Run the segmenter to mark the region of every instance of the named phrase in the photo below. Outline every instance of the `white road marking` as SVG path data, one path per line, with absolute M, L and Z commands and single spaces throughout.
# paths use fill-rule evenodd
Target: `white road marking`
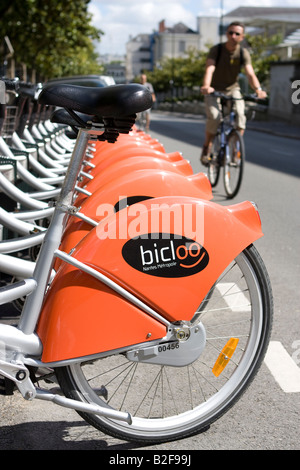
M 235 283 L 230 282 L 226 283 L 218 283 L 217 287 L 221 295 L 224 296 L 224 299 L 229 307 L 234 311 L 246 312 L 251 310 L 251 307 L 249 301 L 244 294 Z
M 272 375 L 281 388 L 286 393 L 300 393 L 300 369 L 292 358 L 279 341 L 271 341 L 268 348 L 264 361 Z M 233 311 L 249 311 L 250 309 L 249 301 L 235 283 L 219 283 L 217 287 L 220 293 L 224 298 L 229 308 Z
M 286 393 L 300 393 L 300 369 L 279 341 L 271 341 L 268 348 L 264 361 L 273 376 L 282 389 Z
M 281 388 L 286 393 L 300 393 L 300 369 L 292 358 L 280 342 L 281 341 L 270 341 L 269 346 L 264 361 L 272 375 Z M 249 301 L 235 283 L 231 282 L 223 282 L 216 285 L 219 291 L 227 305 L 232 311 L 248 312 L 250 309 Z

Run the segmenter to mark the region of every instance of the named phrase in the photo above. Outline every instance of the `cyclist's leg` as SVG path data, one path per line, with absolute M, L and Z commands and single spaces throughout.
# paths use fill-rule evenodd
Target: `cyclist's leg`
M 246 127 L 245 103 L 242 97 L 242 95 L 240 91 L 240 89 L 237 89 L 232 92 L 232 96 L 236 99 L 235 103 L 236 117 L 236 129 L 239 131 L 241 135 L 243 135 Z
M 143 131 L 145 131 L 146 124 L 146 120 L 145 111 L 142 112 L 137 114 L 136 124 L 138 128 L 138 130 Z
M 150 109 L 149 109 L 145 111 L 145 128 L 146 132 L 148 132 L 150 127 Z
M 202 151 L 201 158 L 201 163 L 207 167 L 208 159 L 212 142 L 217 132 L 221 117 L 220 107 L 218 98 L 209 95 L 205 97 L 205 104 L 207 120 L 206 123 L 205 139 Z

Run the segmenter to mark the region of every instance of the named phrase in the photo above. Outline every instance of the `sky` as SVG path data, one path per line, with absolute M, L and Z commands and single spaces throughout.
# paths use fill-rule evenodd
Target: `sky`
M 196 20 L 197 16 L 220 16 L 222 8 L 223 15 L 241 6 L 279 7 L 283 6 L 283 0 L 170 0 L 143 0 L 143 3 L 136 0 L 91 0 L 89 6 L 89 10 L 93 18 L 92 23 L 106 34 L 102 37 L 97 49 L 100 54 L 124 55 L 126 50 L 126 43 L 129 39 L 130 35 L 134 37 L 141 33 L 148 34 L 158 29 L 159 22 L 164 19 L 167 26 L 172 26 L 177 23 L 182 22 L 191 29 L 196 30 Z M 300 7 L 300 0 L 284 0 L 284 7 Z

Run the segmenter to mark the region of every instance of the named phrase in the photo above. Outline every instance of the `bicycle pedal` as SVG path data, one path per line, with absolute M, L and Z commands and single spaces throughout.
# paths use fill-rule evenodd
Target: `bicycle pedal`
M 0 380 L 0 395 L 9 396 L 9 395 L 13 395 L 15 387 L 15 385 L 13 381 L 5 377 L 1 377 Z

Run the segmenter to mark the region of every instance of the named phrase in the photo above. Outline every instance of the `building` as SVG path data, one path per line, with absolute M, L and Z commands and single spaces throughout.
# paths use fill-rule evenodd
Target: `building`
M 115 84 L 122 84 L 126 83 L 126 73 L 125 64 L 122 62 L 112 62 L 105 65 L 105 71 L 107 75 L 113 78 Z
M 199 49 L 205 51 L 211 46 L 220 42 L 220 17 L 209 17 L 203 16 L 197 18 L 197 30 L 200 37 L 200 44 Z
M 300 8 L 288 7 L 240 7 L 224 15 L 223 19 L 226 26 L 233 21 L 240 21 L 248 27 L 254 28 L 262 32 L 268 32 L 268 34 L 272 34 L 281 33 L 285 36 L 297 28 L 297 23 L 299 26 L 300 20 Z
M 104 73 L 112 78 L 115 84 L 122 84 L 126 83 L 126 73 L 125 60 L 125 56 L 121 55 L 111 54 L 100 55 L 100 62 L 104 69 Z
M 152 70 L 164 57 L 175 58 L 186 55 L 190 48 L 194 48 L 199 49 L 201 45 L 200 36 L 197 32 L 192 30 L 182 23 L 178 23 L 172 27 L 166 27 L 164 19 L 159 24 L 159 28 L 151 34 L 142 34 L 130 39 L 126 45 L 126 71 L 127 81 L 131 81 L 143 71 Z
M 131 82 L 136 76 L 140 75 L 142 71 L 153 70 L 153 57 L 152 52 L 153 36 L 150 34 L 140 34 L 134 38 L 130 38 L 126 45 L 126 76 L 127 82 Z
M 175 58 L 185 56 L 190 48 L 199 49 L 200 47 L 200 35 L 195 31 L 189 28 L 181 22 L 171 27 L 166 27 L 164 19 L 159 24 L 158 32 L 153 34 L 153 63 L 158 64 L 162 58 Z
M 277 51 L 276 51 L 280 56 L 282 59 L 286 59 L 288 60 L 300 58 L 300 28 L 294 31 L 284 38 L 283 42 L 277 47 Z

